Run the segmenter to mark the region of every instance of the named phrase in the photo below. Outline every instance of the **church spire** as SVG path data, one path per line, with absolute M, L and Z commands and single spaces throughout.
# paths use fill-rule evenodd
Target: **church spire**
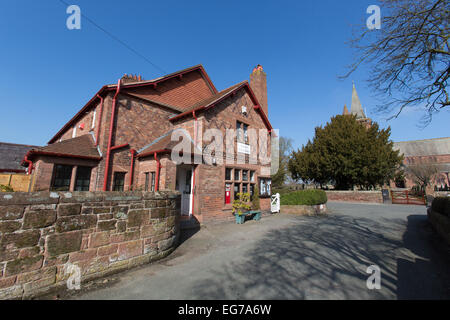
M 343 115 L 349 115 L 350 114 L 348 109 L 346 105 L 344 105 L 343 111 Z
M 358 119 L 362 119 L 367 117 L 366 116 L 364 112 L 359 98 L 356 90 L 354 82 L 353 81 L 352 100 L 350 113 L 356 115 L 357 120 Z

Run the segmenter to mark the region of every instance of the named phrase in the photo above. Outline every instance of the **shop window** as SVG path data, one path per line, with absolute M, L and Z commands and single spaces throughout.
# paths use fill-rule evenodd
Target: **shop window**
M 271 195 L 271 179 L 269 178 L 260 178 L 260 197 L 270 197 Z
M 73 166 L 65 165 L 58 165 L 58 164 L 54 166 L 54 170 L 51 190 L 54 191 L 69 191 L 70 187 Z
M 76 172 L 76 177 L 74 190 L 77 191 L 89 191 L 90 182 L 91 178 L 91 167 L 78 166 Z
M 238 198 L 238 193 L 240 193 L 240 184 L 236 183 L 234 185 L 234 200 L 238 200 L 239 196 Z
M 248 170 L 243 170 L 242 173 L 242 180 L 244 181 L 248 181 Z
M 236 181 L 240 181 L 240 171 L 242 170 L 236 169 L 234 171 L 234 180 Z
M 113 187 L 113 191 L 124 191 L 125 177 L 126 172 L 115 172 L 114 174 Z

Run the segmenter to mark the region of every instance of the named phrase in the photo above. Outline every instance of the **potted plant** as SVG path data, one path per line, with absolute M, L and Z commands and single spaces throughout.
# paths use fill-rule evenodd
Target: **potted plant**
M 252 215 L 254 220 L 260 220 L 261 216 L 261 212 L 259 211 L 251 211 L 252 207 L 252 203 L 250 201 L 250 194 L 248 193 L 237 193 L 238 199 L 233 202 L 232 208 L 236 218 L 236 224 L 240 224 L 244 223 L 245 217 L 248 215 Z

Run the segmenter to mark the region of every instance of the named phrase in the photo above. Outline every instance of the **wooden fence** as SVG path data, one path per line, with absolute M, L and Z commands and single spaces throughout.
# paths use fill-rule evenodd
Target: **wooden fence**
M 30 191 L 30 186 L 32 182 L 31 175 L 21 174 L 2 174 L 4 173 L 0 174 L 0 185 L 4 185 L 9 186 L 16 192 L 26 192 Z

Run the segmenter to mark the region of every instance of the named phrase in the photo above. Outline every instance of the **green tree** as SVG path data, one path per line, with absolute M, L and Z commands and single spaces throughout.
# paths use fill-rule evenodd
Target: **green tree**
M 323 128 L 318 126 L 315 130 L 315 137 L 299 150 L 293 153 L 288 164 L 288 168 L 294 179 L 323 184 L 330 182 L 334 184 L 337 189 L 344 190 L 351 189 L 356 186 L 367 189 L 383 184 L 393 178 L 395 173 L 403 160 L 398 151 L 393 151 L 393 142 L 389 140 L 390 134 L 390 128 L 380 130 L 378 124 L 373 123 L 371 127 L 367 128 L 357 121 L 354 115 L 339 115 L 334 117 Z
M 274 152 L 278 152 L 279 168 L 277 172 L 271 176 L 272 180 L 272 188 L 278 188 L 283 186 L 289 177 L 288 165 L 290 154 L 292 150 L 292 139 L 285 137 L 279 137 L 279 143 L 278 150 L 274 150 Z

